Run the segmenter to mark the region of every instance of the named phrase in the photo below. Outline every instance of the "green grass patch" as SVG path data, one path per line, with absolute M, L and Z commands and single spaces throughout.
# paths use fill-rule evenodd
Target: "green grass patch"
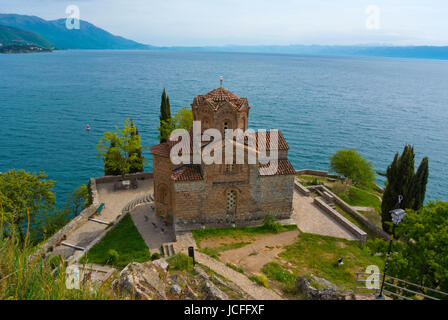
M 296 280 L 296 276 L 292 273 L 282 268 L 278 263 L 274 262 L 270 262 L 266 264 L 265 264 L 261 270 L 269 279 L 278 281 L 284 283 L 294 283 Z
M 239 243 L 223 244 L 217 247 L 211 248 L 208 247 L 206 248 L 199 249 L 199 251 L 209 255 L 209 256 L 218 260 L 222 251 L 237 249 L 245 246 L 251 243 L 252 242 L 237 242 Z
M 331 180 L 326 177 L 316 176 L 300 175 L 296 175 L 297 180 L 303 185 L 305 186 L 320 185 L 318 184 L 333 183 L 335 179 L 331 179 Z
M 260 234 L 272 234 L 282 232 L 297 230 L 297 225 L 280 225 L 278 230 L 274 230 L 266 226 L 263 225 L 259 226 L 254 226 L 236 227 L 214 228 L 193 230 L 192 232 L 196 242 L 200 247 L 201 240 L 216 238 L 231 237 L 235 239 L 239 239 L 243 237 L 259 235 Z
M 227 266 L 232 269 L 240 273 L 244 274 L 244 269 L 233 264 L 229 262 L 225 264 L 227 265 L 225 266 Z
M 365 232 L 367 233 L 368 240 L 369 239 L 373 239 L 376 237 L 374 233 L 369 229 L 357 218 L 353 216 L 344 210 L 338 204 L 334 203 L 336 211 L 339 213 L 348 220 L 354 224 L 359 228 Z
M 175 255 L 168 258 L 167 261 L 169 264 L 171 269 L 176 270 L 192 271 L 194 269 L 193 260 L 193 259 L 185 254 L 181 253 L 179 253 Z
M 91 248 L 85 256 L 81 259 L 81 263 L 86 263 L 109 264 L 117 267 L 122 268 L 131 262 L 145 262 L 150 260 L 150 253 L 147 246 L 134 224 L 130 216 L 131 215 L 126 215 L 113 230 L 109 231 L 101 241 Z M 118 254 L 118 258 L 115 253 L 110 250 L 114 250 Z
M 342 193 L 338 194 L 339 197 L 350 205 L 354 206 L 358 206 L 369 207 L 373 208 L 379 212 L 381 211 L 381 201 L 376 195 L 364 190 L 358 188 L 353 186 L 349 187 L 348 195 Z
M 251 276 L 248 277 L 248 278 L 256 283 L 261 286 L 263 286 L 267 288 L 269 288 L 269 286 L 268 279 L 263 275 L 256 275 L 258 276 L 253 275 Z
M 294 275 L 299 276 L 311 273 L 319 277 L 322 277 L 332 282 L 345 290 L 353 288 L 355 281 L 355 272 L 364 272 L 369 265 L 376 265 L 382 270 L 384 263 L 382 258 L 371 255 L 369 251 L 364 245 L 354 241 L 312 234 L 301 233 L 297 242 L 292 245 L 286 246 L 285 249 L 279 256 L 295 265 Z M 345 263 L 341 266 L 337 266 L 337 259 L 343 257 Z M 272 271 L 268 269 L 274 275 L 278 270 L 271 266 Z

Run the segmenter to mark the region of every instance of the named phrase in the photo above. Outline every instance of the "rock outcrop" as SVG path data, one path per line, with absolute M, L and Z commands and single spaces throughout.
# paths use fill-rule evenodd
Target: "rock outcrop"
M 308 277 L 304 276 L 298 278 L 297 283 L 297 289 L 305 295 L 308 300 L 346 300 L 346 295 L 340 291 L 338 287 L 332 283 L 325 279 L 312 275 Z
M 166 300 L 166 285 L 163 279 L 165 271 L 159 266 L 152 262 L 140 263 L 132 262 L 122 270 L 120 274 L 120 278 L 114 281 L 112 285 L 116 293 L 123 297 L 129 297 L 135 299 L 160 300 Z

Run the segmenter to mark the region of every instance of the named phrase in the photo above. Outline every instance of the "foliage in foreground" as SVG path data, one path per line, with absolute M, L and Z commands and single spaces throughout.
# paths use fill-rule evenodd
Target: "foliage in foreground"
M 19 243 L 14 235 L 10 238 L 0 238 L 0 300 L 63 300 L 74 299 L 78 300 L 89 299 L 112 299 L 113 295 L 108 283 L 98 288 L 89 283 L 82 283 L 79 289 L 67 289 L 66 285 L 65 264 L 60 257 L 56 257 L 43 260 L 40 256 L 30 257 L 34 250 L 27 244 L 23 245 Z
M 175 255 L 168 258 L 167 261 L 169 264 L 171 269 L 176 270 L 192 271 L 194 267 L 193 264 L 193 259 L 185 254 L 181 253 L 179 253 Z
M 89 250 L 86 256 L 82 257 L 81 263 L 88 263 L 107 264 L 122 268 L 131 262 L 145 262 L 150 260 L 151 258 L 149 250 L 139 232 L 135 226 L 129 214 L 127 214 L 114 229 L 108 232 L 103 239 Z
M 369 187 L 375 183 L 375 173 L 373 169 L 373 164 L 369 161 L 364 158 L 358 153 L 356 149 L 343 149 L 338 151 L 330 157 L 330 169 L 352 180 L 356 184 L 364 186 Z
M 390 260 L 388 274 L 404 280 L 448 293 L 448 202 L 440 202 L 430 202 L 418 211 L 406 210 L 407 214 L 396 230 L 398 241 L 394 243 L 393 250 Z M 375 244 L 377 252 L 381 252 L 385 253 L 387 249 L 387 241 L 381 240 L 377 240 Z

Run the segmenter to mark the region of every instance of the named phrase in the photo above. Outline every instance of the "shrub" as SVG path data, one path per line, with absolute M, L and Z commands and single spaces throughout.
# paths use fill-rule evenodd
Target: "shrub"
M 267 288 L 269 288 L 268 279 L 263 275 L 260 275 L 256 276 L 249 276 L 249 279 L 257 283 L 258 285 L 263 286 Z
M 116 250 L 112 249 L 111 249 L 107 251 L 107 260 L 109 264 L 116 265 L 119 260 L 119 254 Z
M 151 261 L 157 260 L 161 258 L 160 254 L 156 252 L 155 254 L 154 252 L 151 256 Z
M 171 257 L 167 260 L 170 265 L 171 268 L 175 270 L 181 270 L 192 271 L 193 269 L 193 259 L 190 257 L 182 253 L 180 253 Z
M 264 219 L 263 224 L 263 228 L 267 230 L 269 230 L 275 233 L 278 233 L 281 229 L 281 224 L 275 222 L 275 216 L 272 214 L 267 214 Z

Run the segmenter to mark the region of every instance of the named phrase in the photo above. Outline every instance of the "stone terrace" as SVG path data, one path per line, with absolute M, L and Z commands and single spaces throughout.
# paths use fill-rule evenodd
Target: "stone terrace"
M 96 219 L 109 223 L 114 221 L 120 215 L 127 204 L 136 199 L 149 194 L 153 195 L 153 180 L 148 178 L 144 180 L 138 180 L 138 188 L 136 189 L 122 190 L 114 191 L 114 182 L 97 183 L 96 185 L 98 193 L 99 202 L 105 204 L 105 206 L 101 212 L 101 214 L 95 216 Z M 101 234 L 106 229 L 107 225 L 92 221 L 87 221 L 68 234 L 67 235 L 67 239 L 63 242 L 73 245 L 85 248 Z M 59 254 L 66 259 L 74 255 L 77 250 L 66 246 L 61 245 L 54 249 L 54 254 Z

